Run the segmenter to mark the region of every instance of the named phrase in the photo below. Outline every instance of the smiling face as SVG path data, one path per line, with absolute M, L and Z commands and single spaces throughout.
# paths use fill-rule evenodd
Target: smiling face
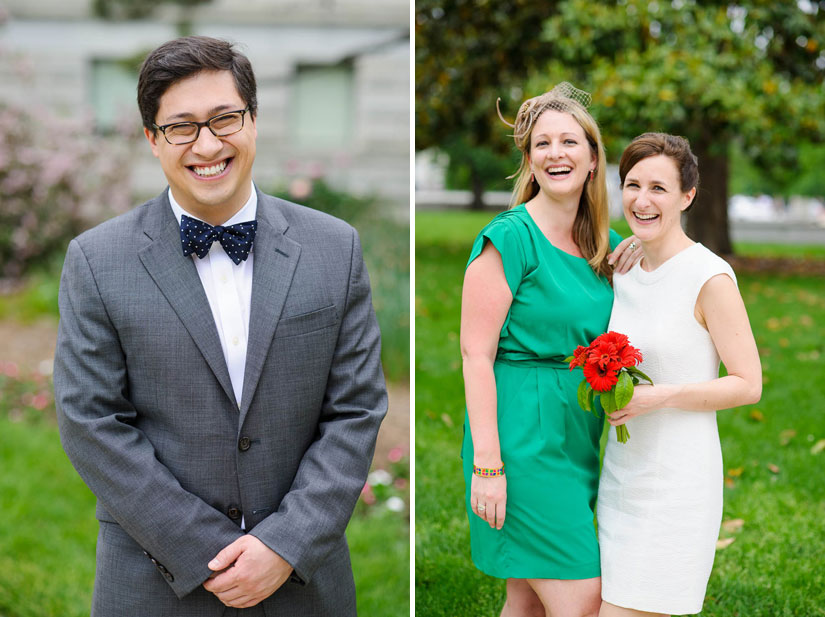
M 687 192 L 681 191 L 679 171 L 674 160 L 666 155 L 657 155 L 642 159 L 631 168 L 626 175 L 622 190 L 622 195 L 624 214 L 634 235 L 643 242 L 655 242 L 680 230 L 681 214 L 691 203 L 696 191 L 695 186 Z
M 175 199 L 184 210 L 212 224 L 221 224 L 242 208 L 249 198 L 251 190 L 251 169 L 255 157 L 257 132 L 254 117 L 247 111 L 242 130 L 229 136 L 215 137 L 207 127 L 201 128 L 196 141 L 182 145 L 170 145 L 161 132 L 143 129 L 153 153 L 159 160 Z M 245 109 L 246 103 L 238 93 L 233 76 L 229 71 L 203 71 L 175 83 L 167 89 L 161 97 L 155 122 L 159 126 L 176 122 L 205 121 L 220 113 Z
M 594 168 L 597 160 L 589 145 L 584 130 L 571 114 L 548 109 L 541 114 L 535 123 L 531 136 L 529 160 L 531 170 L 534 174 L 541 191 L 552 197 L 574 196 L 578 200 L 590 170 Z

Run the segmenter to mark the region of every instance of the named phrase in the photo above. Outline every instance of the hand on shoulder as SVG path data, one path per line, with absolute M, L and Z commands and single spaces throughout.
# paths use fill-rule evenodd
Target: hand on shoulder
M 640 242 L 638 242 L 635 236 L 631 236 L 622 240 L 608 256 L 608 263 L 614 266 L 614 274 L 625 274 L 640 261 L 643 255 Z

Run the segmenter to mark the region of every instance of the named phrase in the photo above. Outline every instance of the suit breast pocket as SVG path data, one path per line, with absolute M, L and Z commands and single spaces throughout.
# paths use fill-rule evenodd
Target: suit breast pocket
M 291 316 L 284 317 L 279 320 L 274 336 L 277 338 L 281 338 L 297 336 L 313 332 L 336 325 L 339 321 L 339 317 L 336 305 L 332 305 L 320 309 L 309 312 Z

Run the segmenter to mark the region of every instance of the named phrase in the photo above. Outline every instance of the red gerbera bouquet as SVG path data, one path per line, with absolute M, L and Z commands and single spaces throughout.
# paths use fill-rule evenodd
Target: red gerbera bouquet
M 588 347 L 578 346 L 573 356 L 564 360 L 570 364 L 570 369 L 583 366 L 584 378 L 578 388 L 578 402 L 582 409 L 594 413 L 594 404 L 595 396 L 599 396 L 602 407 L 608 416 L 629 403 L 633 396 L 634 388 L 642 378 L 652 384 L 651 379 L 635 366 L 642 361 L 642 354 L 638 349 L 630 345 L 627 335 L 612 331 L 598 336 Z M 626 425 L 619 425 L 617 429 L 617 440 L 625 444 L 630 437 Z

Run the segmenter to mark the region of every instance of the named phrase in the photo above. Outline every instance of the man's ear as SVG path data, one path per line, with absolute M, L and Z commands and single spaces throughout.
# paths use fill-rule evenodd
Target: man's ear
M 157 141 L 157 136 L 156 132 L 144 127 L 144 134 L 148 141 L 150 145 L 152 152 L 154 156 L 159 158 L 158 146 Z

